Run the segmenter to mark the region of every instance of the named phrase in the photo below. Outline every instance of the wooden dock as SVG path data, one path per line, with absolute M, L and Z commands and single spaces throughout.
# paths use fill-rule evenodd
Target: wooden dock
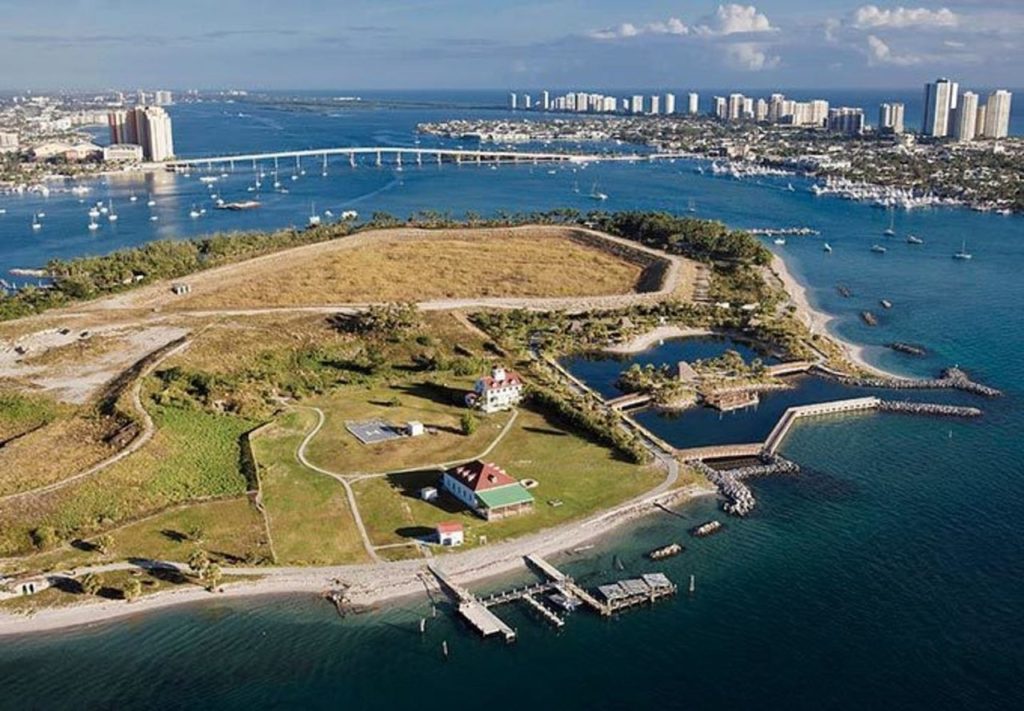
M 504 622 L 470 592 L 457 584 L 445 575 L 436 564 L 431 564 L 427 567 L 437 579 L 444 591 L 448 594 L 458 603 L 457 609 L 461 617 L 484 637 L 495 635 L 502 635 L 506 642 L 513 642 L 516 638 L 516 632 Z

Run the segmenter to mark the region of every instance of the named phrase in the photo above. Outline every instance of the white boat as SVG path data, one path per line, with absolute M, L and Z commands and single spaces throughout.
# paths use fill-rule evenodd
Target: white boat
M 40 211 L 37 213 L 37 217 L 40 219 L 42 219 L 46 217 L 46 213 L 42 211 Z
M 88 216 L 93 219 L 100 217 L 100 211 L 96 207 L 92 207 L 88 212 Z
M 33 213 L 32 229 L 35 230 L 40 230 L 42 227 L 42 225 L 38 220 L 37 216 Z
M 823 246 L 823 251 L 827 253 L 831 253 L 833 251 L 832 248 L 829 243 L 825 242 Z
M 0 208 L 0 215 L 5 214 L 6 214 L 7 211 L 6 208 Z
M 137 197 L 134 193 L 135 192 L 131 192 L 130 195 L 129 200 L 132 202 L 136 202 L 138 198 Z
M 688 204 L 687 212 L 691 213 L 695 213 L 697 212 L 694 199 L 689 199 Z
M 114 222 L 118 220 L 118 216 L 115 211 L 112 204 L 112 199 L 108 206 L 108 212 L 107 217 L 110 222 Z
M 878 253 L 882 254 L 886 253 L 887 249 L 883 246 L 875 244 L 871 248 L 871 252 Z
M 608 199 L 608 195 L 604 193 L 597 190 L 597 182 L 595 181 L 592 188 L 589 198 L 599 201 L 603 201 Z
M 886 236 L 895 236 L 894 221 L 894 212 L 890 209 L 890 222 L 889 227 L 882 233 Z
M 195 206 L 194 204 L 191 209 L 189 214 L 190 218 L 196 219 L 196 218 L 200 217 L 200 213 Z
M 315 204 L 311 204 L 311 212 L 308 221 L 309 226 L 314 227 L 321 225 L 321 217 L 316 213 L 315 208 Z
M 966 251 L 966 244 L 965 239 L 962 243 L 961 249 L 955 253 L 954 252 L 953 258 L 957 260 L 962 260 L 964 261 L 973 259 L 971 258 L 974 256 Z
M 153 215 L 149 217 L 150 221 L 158 221 L 159 217 L 157 215 Z
M 792 183 L 787 183 L 787 185 L 786 190 L 790 192 L 795 192 L 795 189 Z
M 152 207 L 156 206 L 156 202 L 154 199 L 150 198 L 147 202 L 147 207 Z
M 99 227 L 98 223 L 93 220 L 91 220 L 88 225 L 88 229 L 91 231 L 96 231 Z
M 781 237 L 778 237 L 773 240 L 774 245 L 785 246 L 786 242 L 785 238 Z
M 913 235 L 908 235 L 906 240 L 908 244 L 915 245 L 920 245 L 925 244 L 923 240 Z

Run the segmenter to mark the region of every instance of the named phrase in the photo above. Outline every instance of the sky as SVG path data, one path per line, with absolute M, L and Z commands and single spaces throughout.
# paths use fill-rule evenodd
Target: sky
M 151 0 L 0 0 L 0 89 L 97 89 L 110 88 L 367 89 L 710 88 L 882 88 L 916 86 L 942 75 L 982 87 L 1024 85 L 1024 0 L 910 0 L 904 5 L 854 0 L 758 0 L 753 4 L 687 0 Z

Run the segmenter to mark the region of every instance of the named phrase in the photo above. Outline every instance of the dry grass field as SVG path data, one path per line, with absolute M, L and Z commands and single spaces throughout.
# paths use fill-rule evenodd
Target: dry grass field
M 168 308 L 190 309 L 251 308 L 379 301 L 416 301 L 445 298 L 490 297 L 561 297 L 611 295 L 632 292 L 641 277 L 643 268 L 595 247 L 574 241 L 564 229 L 535 227 L 479 230 L 390 230 L 365 234 L 292 250 L 273 259 L 262 258 L 190 277 L 192 295 L 176 299 L 162 299 Z

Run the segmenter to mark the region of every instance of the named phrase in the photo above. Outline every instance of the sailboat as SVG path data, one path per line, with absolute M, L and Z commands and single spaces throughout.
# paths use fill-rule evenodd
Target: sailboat
M 195 205 L 196 204 L 193 204 L 189 214 L 190 218 L 194 219 L 200 217 L 200 213 L 197 209 Z
M 894 213 L 890 208 L 890 222 L 889 227 L 882 233 L 886 236 L 895 236 L 894 221 Z
M 914 235 L 908 235 L 906 240 L 908 244 L 915 245 L 920 245 L 924 244 L 924 241 L 918 237 Z
M 100 212 L 98 208 L 94 206 L 90 208 L 88 212 L 88 216 L 93 219 L 100 217 Z
M 795 192 L 795 188 L 790 181 L 789 183 L 787 183 L 786 191 L 791 192 Z
M 606 193 L 601 192 L 597 190 L 597 181 L 595 181 L 592 188 L 589 198 L 596 200 L 601 201 L 607 200 L 608 196 Z
M 114 222 L 118 220 L 118 216 L 114 209 L 112 203 L 110 199 L 108 207 L 108 213 L 107 217 L 110 222 Z
M 963 239 L 961 248 L 958 252 L 954 253 L 953 258 L 957 260 L 971 260 L 973 255 L 966 251 L 966 241 Z
M 309 226 L 314 227 L 321 225 L 321 217 L 316 213 L 315 208 L 315 204 L 311 202 L 311 213 L 308 219 Z
M 135 192 L 131 190 L 129 200 L 132 202 L 136 202 L 138 198 L 137 197 L 134 193 Z
M 90 219 L 88 226 L 89 231 L 94 231 L 98 229 L 99 227 L 98 223 L 94 219 Z
M 823 246 L 823 251 L 827 253 L 831 253 L 832 252 L 832 248 L 829 243 L 825 242 Z
M 688 201 L 688 205 L 687 212 L 692 213 L 696 213 L 697 211 L 695 206 L 695 202 L 692 198 Z
M 33 212 L 32 225 L 32 230 L 40 230 L 42 227 L 42 223 L 38 219 L 37 215 Z
M 871 252 L 882 254 L 886 253 L 887 249 L 883 246 L 876 244 L 871 247 Z
M 156 202 L 150 194 L 149 200 L 148 198 L 147 205 L 148 207 L 152 207 L 156 206 Z

